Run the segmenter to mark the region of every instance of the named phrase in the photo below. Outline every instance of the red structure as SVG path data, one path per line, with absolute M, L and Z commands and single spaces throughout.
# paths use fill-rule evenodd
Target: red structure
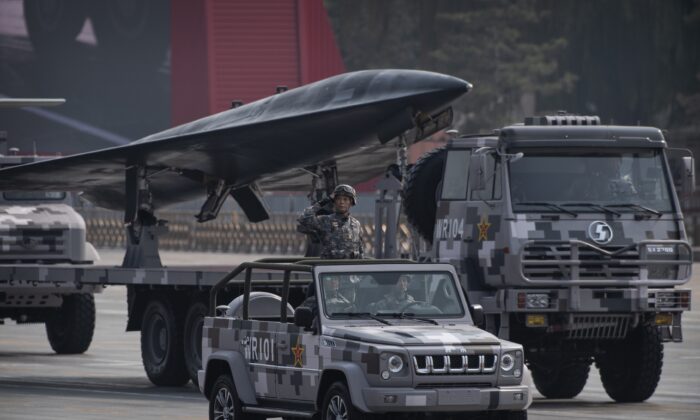
M 172 118 L 175 125 L 230 108 L 233 99 L 248 103 L 274 93 L 276 86 L 283 85 L 292 88 L 344 72 L 345 68 L 332 31 L 322 0 L 204 0 L 200 1 L 172 0 L 171 50 Z

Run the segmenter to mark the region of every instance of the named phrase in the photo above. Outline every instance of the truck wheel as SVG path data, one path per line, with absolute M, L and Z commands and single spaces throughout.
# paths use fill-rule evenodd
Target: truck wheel
M 324 398 L 321 413 L 321 420 L 335 420 L 337 419 L 352 420 L 363 418 L 360 412 L 357 411 L 353 405 L 346 385 L 342 382 L 336 382 L 331 385 Z
M 547 398 L 552 399 L 566 399 L 573 398 L 579 394 L 583 389 L 587 381 L 590 369 L 590 362 L 582 361 L 564 360 L 554 364 L 530 364 L 533 380 L 538 391 Z
M 184 352 L 185 364 L 190 380 L 196 385 L 198 385 L 197 371 L 202 368 L 202 331 L 204 318 L 207 314 L 207 305 L 202 302 L 195 302 L 190 307 L 185 318 L 184 331 Z
M 212 388 L 209 398 L 209 420 L 235 420 L 243 418 L 241 407 L 231 376 L 227 374 L 222 374 L 216 380 Z
M 144 312 L 141 330 L 141 351 L 144 368 L 149 379 L 154 385 L 169 386 L 178 386 L 183 385 L 189 381 L 189 377 L 185 365 L 183 353 L 182 325 L 174 313 L 171 302 L 166 300 L 152 300 L 148 304 Z
M 437 201 L 436 195 L 442 176 L 444 164 L 446 157 L 446 150 L 443 146 L 433 150 L 423 155 L 411 169 L 407 175 L 403 191 L 404 210 L 408 221 L 427 242 L 432 243 L 433 238 Z
M 62 305 L 55 315 L 45 323 L 48 340 L 53 350 L 58 354 L 77 354 L 84 353 L 90 346 L 93 336 L 95 324 L 95 309 L 94 298 L 92 294 L 74 294 L 64 296 Z
M 638 327 L 630 333 L 626 339 L 621 342 L 613 344 L 607 347 L 607 351 L 596 356 L 596 365 L 599 369 L 602 383 L 607 394 L 617 402 L 641 402 L 652 396 L 660 379 L 663 361 L 663 346 L 659 330 L 655 326 L 646 324 Z
M 495 411 L 497 412 L 492 412 L 491 416 L 487 417 L 487 418 L 495 420 L 527 420 L 527 411 Z

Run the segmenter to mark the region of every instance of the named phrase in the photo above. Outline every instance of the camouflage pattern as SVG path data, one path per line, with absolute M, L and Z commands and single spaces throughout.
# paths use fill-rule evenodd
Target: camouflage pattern
M 370 319 L 332 319 L 319 312 L 320 333 L 305 330 L 293 324 L 291 319 L 286 323 L 267 320 L 246 320 L 223 317 L 205 317 L 203 332 L 203 370 L 199 371 L 200 389 L 208 398 L 212 380 L 222 372 L 209 368 L 214 360 L 227 360 L 229 372 L 246 372 L 248 377 L 242 378 L 234 373 L 233 378 L 242 404 L 264 407 L 265 402 L 275 399 L 304 402 L 308 412 L 318 411 L 318 404 L 330 384 L 323 382 L 325 372 L 338 371 L 345 376 L 353 403 L 363 412 L 372 412 L 445 411 L 524 410 L 530 403 L 530 390 L 521 377 L 505 376 L 496 366 L 505 352 L 519 355 L 522 368 L 522 346 L 502 340 L 472 325 L 469 317 L 439 321 L 439 325 L 427 325 L 418 321 L 396 320 L 394 325 L 384 325 Z M 487 367 L 477 372 L 455 371 L 448 374 L 437 373 L 421 374 L 417 372 L 418 363 L 427 359 L 444 360 L 446 356 L 456 360 L 479 360 L 485 358 L 493 361 L 492 370 Z M 391 355 L 399 355 L 404 363 L 404 368 L 386 379 L 382 378 L 382 372 L 388 373 L 388 360 Z M 361 267 L 366 271 L 386 269 L 397 270 L 395 265 L 388 268 L 378 264 Z M 426 269 L 455 271 L 449 266 L 430 264 Z M 396 396 L 393 402 L 383 397 L 388 393 Z M 346 266 L 333 266 L 340 272 L 345 272 Z M 315 294 L 321 295 L 320 287 Z
M 618 215 L 589 208 L 584 211 L 566 208 L 578 212 L 577 217 L 563 212 L 545 212 L 547 207 L 530 206 L 526 214 L 512 212 L 508 165 L 501 162 L 494 175 L 501 184 L 496 186 L 501 195 L 491 200 L 438 200 L 433 245 L 430 258 L 435 261 L 449 263 L 456 266 L 471 303 L 481 303 L 487 316 L 488 328 L 507 340 L 510 336 L 508 314 L 522 312 L 561 314 L 627 314 L 626 318 L 634 323 L 642 313 L 652 314 L 661 310 L 652 304 L 653 288 L 668 288 L 686 283 L 691 275 L 692 251 L 688 243 L 678 200 L 674 192 L 671 196 L 676 212 L 644 217 L 627 211 Z M 471 150 L 473 156 L 482 147 L 498 148 L 504 154 L 515 140 L 502 137 L 458 138 L 448 145 L 447 150 Z M 528 308 L 518 299 L 529 292 L 547 295 L 550 303 L 547 308 Z M 591 232 L 603 221 L 612 231 L 612 239 L 603 245 L 595 242 Z M 552 138 L 551 151 L 563 145 L 551 136 L 545 137 L 547 127 L 536 127 L 544 138 Z M 664 308 L 664 312 L 689 310 L 689 297 L 687 304 Z M 576 330 L 579 319 L 571 315 L 565 329 Z M 475 186 L 474 172 L 469 172 L 470 192 Z M 586 145 L 582 143 L 580 147 L 601 147 L 593 144 Z M 664 143 L 646 147 L 666 147 Z M 489 314 L 501 318 L 497 323 Z M 543 141 L 537 147 L 548 147 Z M 574 133 L 577 128 L 564 128 Z M 473 159 L 465 164 L 475 165 Z
M 315 204 L 304 210 L 298 220 L 300 232 L 304 233 L 317 235 L 321 243 L 322 248 L 321 253 L 321 258 L 328 259 L 351 259 L 364 258 L 364 246 L 362 238 L 361 227 L 359 221 L 350 215 L 345 216 L 335 213 L 328 215 L 316 215 L 321 208 L 320 204 Z

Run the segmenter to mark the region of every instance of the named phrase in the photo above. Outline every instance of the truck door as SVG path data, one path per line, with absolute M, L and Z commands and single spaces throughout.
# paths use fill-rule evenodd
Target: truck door
M 278 398 L 294 400 L 301 400 L 311 402 L 315 401 L 320 378 L 319 353 L 319 340 L 320 334 L 315 334 L 310 331 L 306 331 L 290 322 L 281 324 L 280 329 L 277 334 L 277 343 L 279 366 L 279 373 L 277 387 Z
M 470 162 L 473 149 L 454 149 L 447 152 L 445 167 L 440 194 L 436 211 L 436 221 L 434 237 L 434 248 L 438 262 L 458 263 L 454 266 L 459 267 L 459 261 L 462 257 L 464 244 L 471 239 L 470 232 L 471 219 L 468 217 L 466 204 L 468 188 Z

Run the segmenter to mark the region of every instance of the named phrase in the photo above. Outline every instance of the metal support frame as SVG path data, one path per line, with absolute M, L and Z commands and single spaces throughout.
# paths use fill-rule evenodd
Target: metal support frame
M 401 182 L 397 179 L 388 171 L 382 180 L 378 182 L 379 196 L 375 202 L 375 227 L 374 256 L 379 259 L 396 258 L 399 256 L 398 245 L 398 229 L 401 204 L 401 196 L 402 186 Z
M 126 251 L 122 264 L 123 268 L 159 268 L 163 266 L 159 255 L 158 242 L 158 236 L 168 232 L 166 221 L 157 219 L 155 215 L 149 186 L 147 168 L 140 165 L 134 165 L 126 168 L 125 186 L 126 196 L 124 219 L 127 240 Z

